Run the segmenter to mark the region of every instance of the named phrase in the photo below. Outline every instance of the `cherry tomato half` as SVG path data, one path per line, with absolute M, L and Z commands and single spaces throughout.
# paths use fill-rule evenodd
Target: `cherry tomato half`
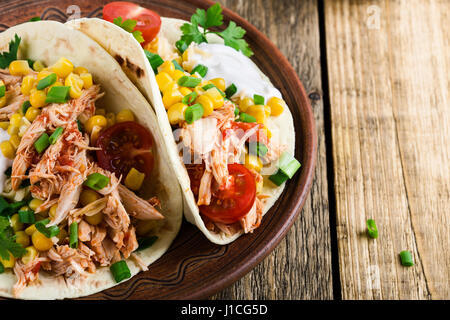
M 100 132 L 99 136 L 97 140 L 96 146 L 101 149 L 96 151 L 97 159 L 100 167 L 115 173 L 118 178 L 121 174 L 124 179 L 132 167 L 148 176 L 152 172 L 154 161 L 152 150 L 153 142 L 153 138 L 148 129 L 133 121 L 118 123 Z
M 155 12 L 151 10 L 141 7 L 139 5 L 132 3 L 118 1 L 120 2 L 112 2 L 105 5 L 103 9 L 103 19 L 112 22 L 116 17 L 121 17 L 124 21 L 128 19 L 136 20 L 137 22 L 135 29 L 141 31 L 145 42 L 141 45 L 144 45 L 150 42 L 155 38 L 159 31 L 161 26 L 161 19 L 159 15 Z
M 219 190 L 217 182 L 213 182 L 213 189 L 210 206 L 203 205 L 199 206 L 200 212 L 209 219 L 213 221 L 228 224 L 234 223 L 246 215 L 251 209 L 254 203 L 256 195 L 256 186 L 254 178 L 250 171 L 241 164 L 228 164 L 228 169 L 229 173 L 232 178 L 232 183 L 231 187 L 225 190 Z M 199 184 L 200 180 L 193 181 L 191 176 L 191 184 Z

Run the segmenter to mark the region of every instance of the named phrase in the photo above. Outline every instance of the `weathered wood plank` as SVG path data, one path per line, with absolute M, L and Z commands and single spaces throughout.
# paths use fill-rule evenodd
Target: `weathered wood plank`
M 450 38 L 450 1 L 421 1 L 415 0 L 375 1 L 325 0 L 326 39 L 331 111 L 340 273 L 343 299 L 450 299 L 450 253 L 447 249 L 450 244 L 449 204 L 450 196 L 450 142 L 449 138 L 450 118 L 449 106 Z M 376 220 L 380 233 L 378 240 L 368 239 L 365 235 L 365 222 L 369 217 Z M 401 250 L 411 250 L 416 266 L 409 268 L 401 266 L 398 255 Z
M 328 190 L 324 134 L 319 134 L 318 156 L 315 180 L 309 197 L 298 219 L 281 243 L 269 256 L 247 275 L 228 288 L 211 298 L 215 299 L 333 299 L 332 284 L 331 257 L 328 206 Z M 286 56 L 296 70 L 308 93 L 313 98 L 312 103 L 315 114 L 317 129 L 319 133 L 323 132 L 323 111 L 321 78 L 319 33 L 317 1 L 313 0 L 303 1 L 262 1 L 222 0 L 221 3 L 250 21 L 271 39 Z

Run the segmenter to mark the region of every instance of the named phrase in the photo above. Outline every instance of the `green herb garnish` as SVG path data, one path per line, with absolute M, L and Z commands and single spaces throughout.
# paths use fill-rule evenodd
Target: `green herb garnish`
M 113 20 L 114 24 L 120 27 L 126 31 L 132 34 L 135 39 L 140 43 L 142 43 L 145 41 L 143 37 L 142 32 L 138 30 L 134 30 L 137 24 L 137 20 L 128 19 L 124 21 L 123 21 L 122 17 L 118 17 Z
M 35 225 L 36 229 L 48 238 L 51 238 L 58 235 L 60 231 L 59 227 L 55 225 L 48 227 L 45 226 L 49 223 L 50 223 L 50 219 L 46 219 L 36 222 Z
M 7 52 L 0 53 L 0 68 L 4 69 L 9 67 L 10 63 L 13 61 L 17 60 L 17 54 L 21 40 L 21 39 L 16 33 L 15 36 L 14 40 L 11 40 L 9 44 L 9 51 Z
M 26 251 L 21 244 L 15 242 L 15 235 L 12 235 L 10 223 L 8 218 L 0 216 L 0 257 L 4 260 L 9 261 L 10 257 L 9 252 L 16 258 L 23 256 L 26 252 Z

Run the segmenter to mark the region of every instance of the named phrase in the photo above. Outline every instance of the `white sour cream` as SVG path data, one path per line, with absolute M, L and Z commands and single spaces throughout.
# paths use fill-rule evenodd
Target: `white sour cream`
M 252 61 L 246 56 L 233 48 L 220 44 L 202 43 L 198 45 L 191 45 L 188 52 L 188 65 L 194 67 L 199 64 L 205 65 L 209 69 L 204 79 L 208 80 L 216 78 L 224 78 L 227 87 L 234 83 L 237 88 L 237 93 L 233 96 L 248 97 L 253 97 L 254 93 L 263 96 L 266 102 L 272 97 L 282 98 L 281 94 L 264 76 Z
M 5 180 L 7 179 L 7 176 L 4 174 L 5 170 L 12 166 L 13 161 L 5 157 L 1 151 L 0 153 L 0 193 L 3 192 Z M 0 142 L 11 139 L 9 134 L 8 134 L 6 130 L 0 128 Z

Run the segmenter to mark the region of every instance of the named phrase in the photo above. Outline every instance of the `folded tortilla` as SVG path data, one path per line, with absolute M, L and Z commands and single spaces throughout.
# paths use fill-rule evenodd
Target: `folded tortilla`
M 0 34 L 0 52 L 7 51 L 9 42 L 13 39 L 15 34 L 22 38 L 19 51 L 19 57 L 42 61 L 45 65 L 50 65 L 61 57 L 65 57 L 77 65 L 86 67 L 93 76 L 95 83 L 99 84 L 105 96 L 96 103 L 96 107 L 103 107 L 110 112 L 117 112 L 125 108 L 129 109 L 138 116 L 138 122 L 147 127 L 154 137 L 154 145 L 155 165 L 151 176 L 143 187 L 145 197 L 157 196 L 161 202 L 161 212 L 164 216 L 165 225 L 155 234 L 159 239 L 150 247 L 134 253 L 148 266 L 162 256 L 168 249 L 181 227 L 183 202 L 179 185 L 172 169 L 165 164 L 170 160 L 159 128 L 156 115 L 145 98 L 127 77 L 117 62 L 97 43 L 82 33 L 58 22 L 50 21 L 40 21 L 21 24 L 8 29 Z M 54 277 L 44 271 L 39 272 L 39 281 L 28 285 L 17 298 L 28 299 L 54 299 L 71 298 L 89 295 L 117 285 L 108 267 L 98 267 L 95 273 L 91 274 L 86 278 L 80 279 L 73 282 L 65 281 L 62 276 Z M 10 270 L 0 275 L 0 296 L 13 297 L 12 290 L 17 278 Z M 132 259 L 126 259 L 132 276 L 136 275 L 141 269 Z
M 170 159 L 182 189 L 184 198 L 184 215 L 189 222 L 196 225 L 207 238 L 214 243 L 222 245 L 230 243 L 242 235 L 243 231 L 230 236 L 223 233 L 215 233 L 207 229 L 201 216 L 192 191 L 190 187 L 190 179 L 186 169 L 180 158 L 178 150 L 167 115 L 153 70 L 141 46 L 134 38 L 132 34 L 105 20 L 94 18 L 85 18 L 70 21 L 66 23 L 73 28 L 81 31 L 96 41 L 112 55 L 119 63 L 124 71 L 132 81 L 141 91 L 151 103 L 158 118 L 158 122 L 163 134 Z M 165 60 L 176 50 L 175 43 L 181 36 L 180 26 L 189 21 L 162 17 L 161 29 L 158 35 L 158 52 Z M 294 155 L 295 139 L 295 132 L 292 115 L 288 107 L 280 116 L 268 119 L 267 126 L 271 131 L 276 139 L 286 145 L 287 151 Z M 263 215 L 272 207 L 283 191 L 285 183 L 278 187 L 266 182 L 266 177 L 262 193 L 269 196 L 264 207 Z M 213 34 L 207 34 L 208 43 L 223 43 L 223 39 Z M 261 80 L 273 86 L 267 76 L 260 70 Z

